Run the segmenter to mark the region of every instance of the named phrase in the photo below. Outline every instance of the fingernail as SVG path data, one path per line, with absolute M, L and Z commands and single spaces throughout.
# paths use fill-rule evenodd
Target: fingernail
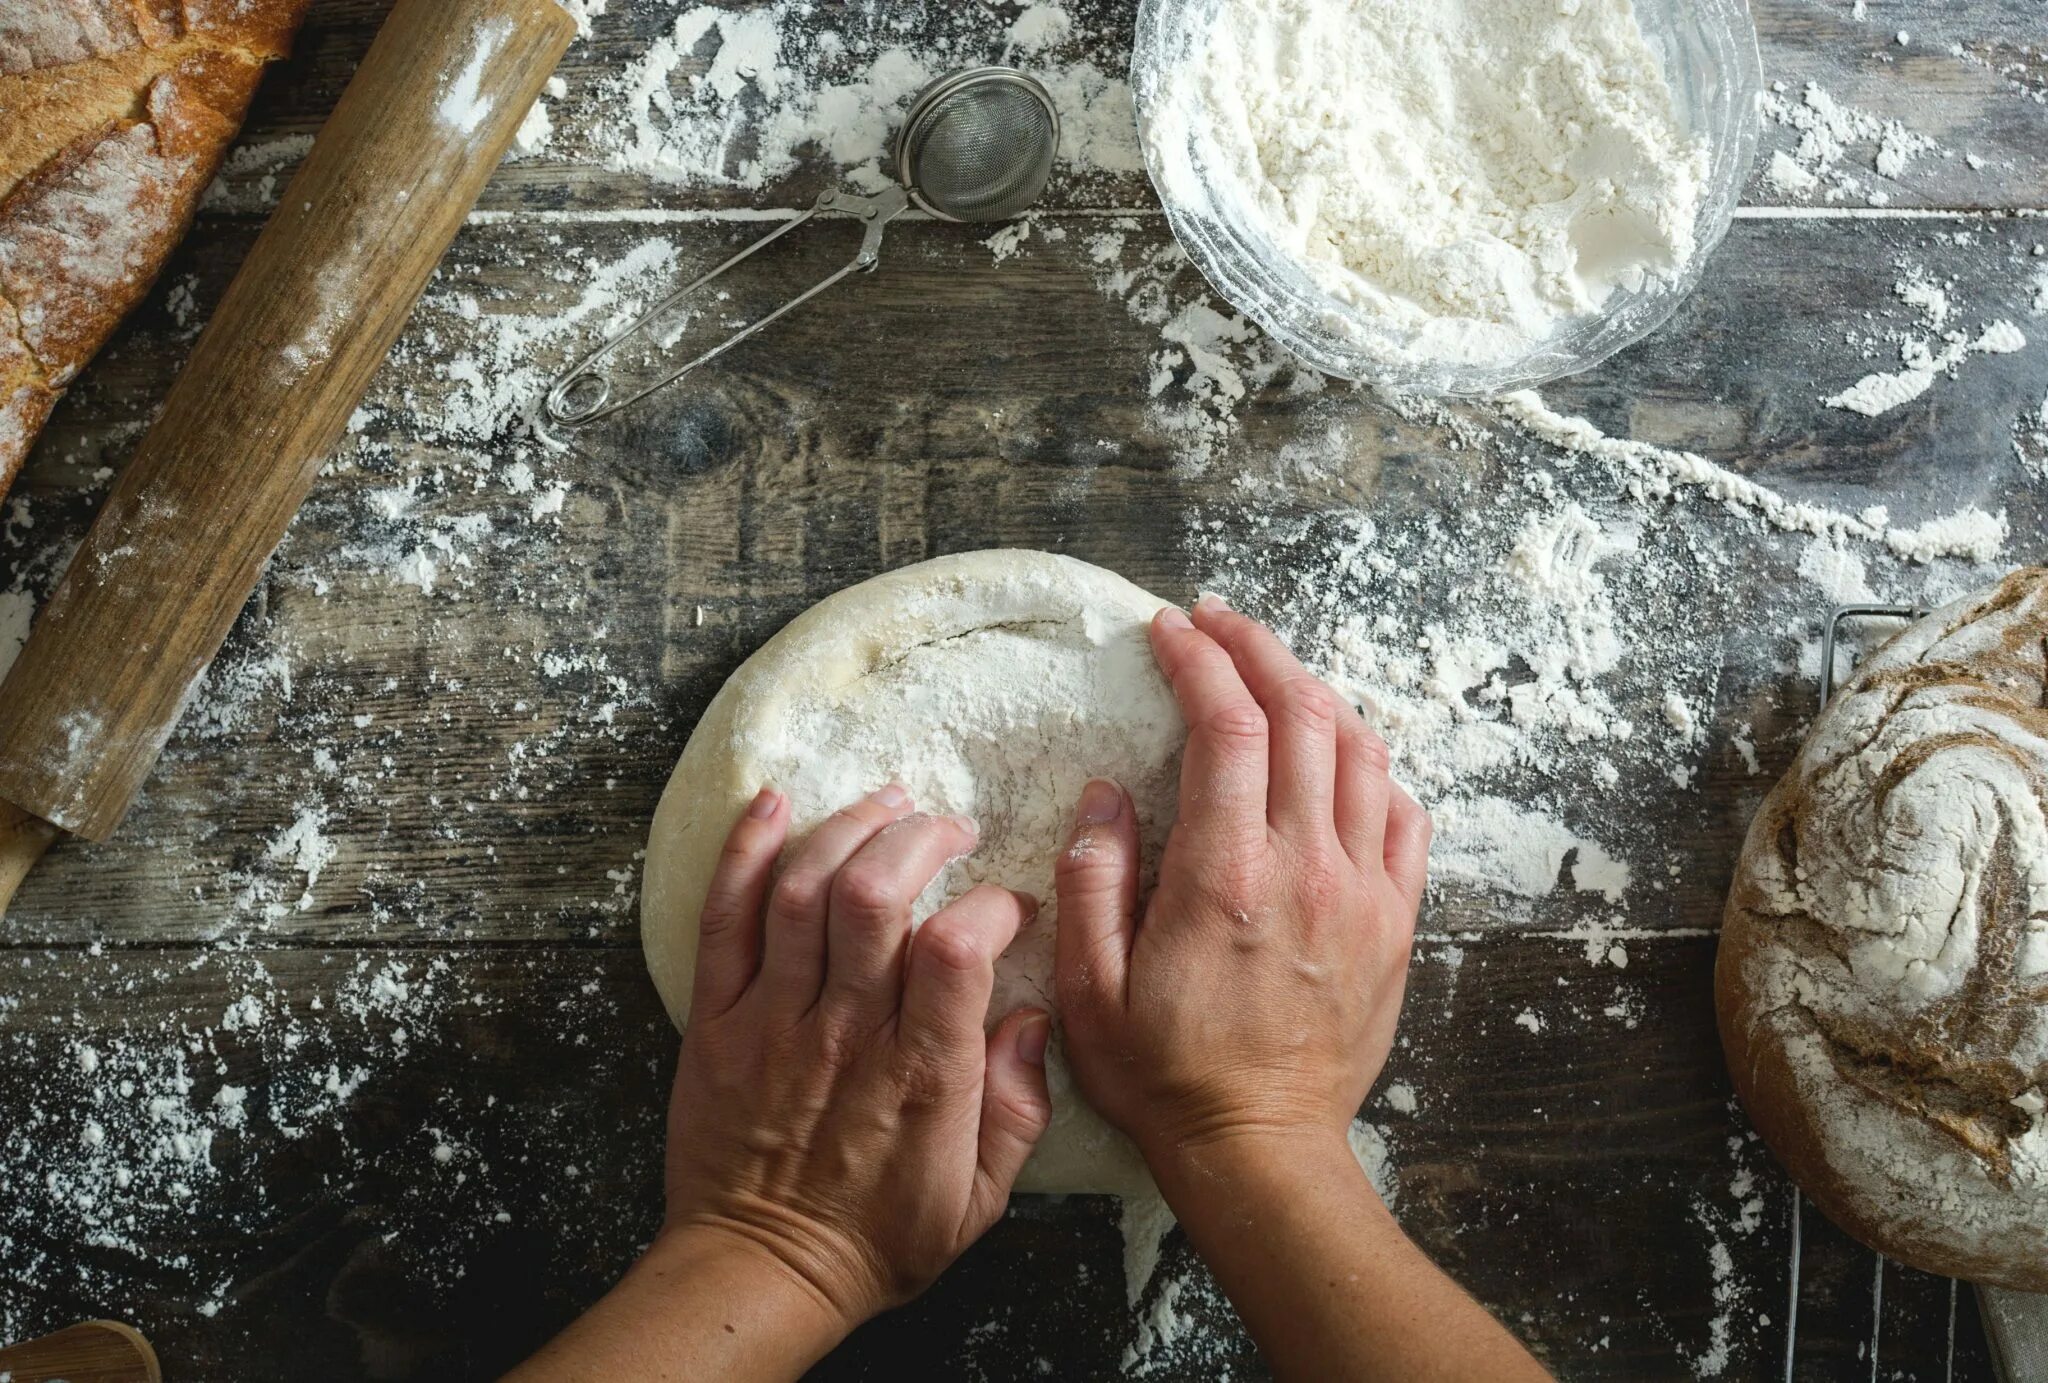
M 780 804 L 781 794 L 772 787 L 763 787 L 751 804 L 747 814 L 751 819 L 764 820 L 772 816 Z
M 1188 615 L 1177 607 L 1168 607 L 1159 614 L 1159 623 L 1166 628 L 1177 630 L 1191 629 L 1193 625 Z
M 911 800 L 909 793 L 900 785 L 892 783 L 871 794 L 871 800 L 886 807 L 894 809 L 901 808 L 909 805 Z
M 1085 826 L 1105 825 L 1121 818 L 1124 806 L 1124 794 L 1116 783 L 1103 779 L 1093 779 L 1085 787 L 1079 801 L 1076 816 L 1076 825 Z
M 1031 894 L 1016 890 L 1009 890 L 1018 903 L 1024 914 L 1024 918 L 1027 923 L 1034 918 L 1040 909 L 1040 901 Z
M 1224 598 L 1214 593 L 1203 593 L 1196 604 L 1198 608 L 1211 611 L 1228 611 L 1232 608 Z
M 1038 1012 L 1024 1020 L 1019 1027 L 1016 1038 L 1016 1050 L 1019 1057 L 1032 1066 L 1043 1066 L 1050 1035 L 1050 1016 L 1043 1012 Z
M 962 815 L 955 815 L 948 818 L 956 827 L 971 837 L 978 839 L 979 831 L 977 822 L 972 818 Z

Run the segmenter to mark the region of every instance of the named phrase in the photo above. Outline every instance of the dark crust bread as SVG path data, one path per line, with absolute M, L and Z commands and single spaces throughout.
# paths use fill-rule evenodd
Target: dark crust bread
M 10 0 L 0 8 L 0 497 L 4 495 L 57 398 L 149 288 L 191 221 L 202 193 L 220 168 L 267 62 L 283 56 L 310 0 Z
M 1822 1211 L 1856 1238 L 1893 1259 L 1930 1272 L 2035 1293 L 2048 1292 L 2048 1255 L 2002 1243 L 1973 1243 L 1951 1223 L 1930 1225 L 1926 1201 L 1907 1186 L 1848 1180 L 1829 1155 L 1830 1137 L 1821 1109 L 1804 1094 L 1787 1045 L 1788 1033 L 1820 1031 L 1835 1021 L 1769 991 L 1771 968 L 1793 947 L 1799 920 L 1787 918 L 1758 881 L 1758 861 L 1792 852 L 1800 815 L 1806 810 L 1809 758 L 1827 725 L 1818 721 L 1798 764 L 1772 791 L 1749 829 L 1724 919 L 1716 965 L 1716 1011 L 1726 1059 L 1744 1109 L 1791 1177 Z M 1998 1131 L 1947 1092 L 1982 1081 L 1995 1092 L 1982 1096 L 1982 1108 L 1998 1109 L 1997 1094 L 2040 1076 L 2001 1068 L 1998 1047 L 2016 1028 L 1997 1021 L 1999 1005 L 2040 1005 L 2048 995 L 2000 991 L 1973 982 L 1958 1001 L 1992 1011 L 1989 1023 L 1981 1013 L 1964 1028 L 1938 1017 L 1920 1025 L 1825 1032 L 1844 1094 L 1866 1096 L 1914 1119 L 1961 1154 L 1994 1166 L 2003 1153 Z M 1838 707 L 1859 691 L 1894 689 L 1900 706 L 1914 690 L 1938 683 L 1981 682 L 1983 699 L 2033 732 L 2048 734 L 2048 710 L 2040 705 L 2048 636 L 2048 570 L 2016 571 L 1991 592 L 1928 618 L 1952 631 L 2033 605 L 1965 665 L 1893 655 L 1917 634 L 1931 652 L 1932 631 L 1917 625 L 1866 663 L 1833 703 Z M 2000 963 L 1987 923 L 1977 970 Z

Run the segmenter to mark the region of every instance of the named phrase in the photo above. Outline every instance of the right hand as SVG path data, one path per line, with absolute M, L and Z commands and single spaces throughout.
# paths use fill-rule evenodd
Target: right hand
M 1198 604 L 1193 618 L 1169 608 L 1152 625 L 1152 644 L 1189 727 L 1177 818 L 1161 862 L 1158 886 L 1140 917 L 1138 823 L 1127 791 L 1099 779 L 1083 792 L 1072 843 L 1059 863 L 1058 994 L 1068 1062 L 1089 1102 L 1134 1140 L 1162 1182 L 1171 1164 L 1199 1150 L 1241 1140 L 1341 1140 L 1385 1063 L 1398 1019 L 1432 831 L 1428 815 L 1389 777 L 1387 747 L 1351 708 L 1302 666 L 1269 630 L 1212 599 Z

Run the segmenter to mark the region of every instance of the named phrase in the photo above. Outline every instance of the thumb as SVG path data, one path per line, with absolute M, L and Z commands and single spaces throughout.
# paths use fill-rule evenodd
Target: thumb
M 1139 885 L 1139 852 L 1136 813 L 1128 793 L 1116 783 L 1098 778 L 1087 783 L 1078 805 L 1073 837 L 1056 862 L 1057 929 L 1056 934 L 1056 986 L 1062 1009 L 1072 1013 L 1107 999 L 1119 1010 L 1125 999 Z
M 1022 1009 L 1009 1014 L 989 1037 L 972 1215 L 977 1226 L 986 1228 L 1000 1218 L 1015 1180 L 1050 1121 L 1052 1112 L 1044 1065 L 1050 1037 L 1050 1015 L 1042 1009 Z

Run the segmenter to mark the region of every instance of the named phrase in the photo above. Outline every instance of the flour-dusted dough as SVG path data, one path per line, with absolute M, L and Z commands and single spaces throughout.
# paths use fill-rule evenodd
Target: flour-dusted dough
M 679 1027 L 688 1014 L 701 905 L 724 838 L 762 784 L 773 784 L 793 800 L 793 844 L 834 811 L 894 779 L 912 792 L 921 811 L 968 814 L 982 830 L 976 854 L 949 867 L 918 905 L 918 921 L 978 883 L 991 882 L 1039 896 L 1043 910 L 999 964 L 991 1020 L 1023 1004 L 1050 1004 L 1055 915 L 1053 868 L 1083 784 L 1092 776 L 1112 776 L 1132 791 L 1143 830 L 1148 874 L 1173 820 L 1185 726 L 1150 652 L 1146 626 L 1164 602 L 1108 571 L 1071 559 L 1032 551 L 987 551 L 941 558 L 883 575 L 821 601 L 772 638 L 723 686 L 693 733 L 659 806 L 650 834 L 642 934 L 651 974 Z M 1054 1121 L 1017 1184 L 1023 1191 L 1145 1194 L 1152 1185 L 1134 1148 L 1081 1101 L 1055 1041 L 1048 1064 Z

